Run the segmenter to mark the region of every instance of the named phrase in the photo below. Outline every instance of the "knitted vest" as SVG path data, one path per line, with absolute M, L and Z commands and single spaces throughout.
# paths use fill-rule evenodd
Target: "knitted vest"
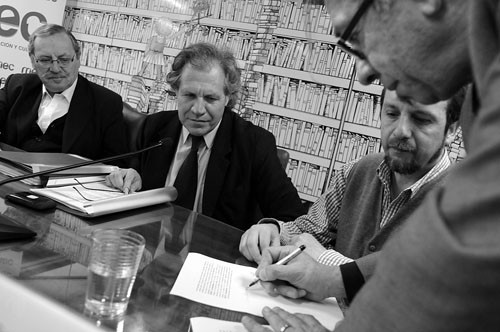
M 411 214 L 422 202 L 429 191 L 443 182 L 447 171 L 442 172 L 431 181 L 423 185 L 413 197 L 380 229 L 383 188 L 376 171 L 384 157 L 383 153 L 366 156 L 353 166 L 346 180 L 346 189 L 340 212 L 335 245 L 335 250 L 348 257 L 355 259 L 380 250 L 388 238 L 397 231 Z
M 65 115 L 55 120 L 50 124 L 45 133 L 43 133 L 35 121 L 32 126 L 27 140 L 22 144 L 21 148 L 26 151 L 35 152 L 61 152 L 62 148 L 62 139 L 64 127 L 66 119 L 66 115 Z

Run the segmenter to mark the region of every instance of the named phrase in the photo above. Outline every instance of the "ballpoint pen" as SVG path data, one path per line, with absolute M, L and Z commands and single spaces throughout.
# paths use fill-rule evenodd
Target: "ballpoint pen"
M 289 262 L 296 257 L 306 248 L 304 244 L 300 246 L 289 254 L 280 260 L 276 263 L 273 265 L 285 265 Z M 261 280 L 258 278 L 251 282 L 247 288 L 249 288 L 256 284 L 256 283 Z

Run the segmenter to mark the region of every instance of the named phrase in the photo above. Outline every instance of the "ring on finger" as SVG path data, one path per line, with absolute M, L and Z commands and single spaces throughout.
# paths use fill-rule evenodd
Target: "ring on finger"
M 282 326 L 279 331 L 281 332 L 285 332 L 290 326 L 289 324 L 285 323 L 286 324 Z

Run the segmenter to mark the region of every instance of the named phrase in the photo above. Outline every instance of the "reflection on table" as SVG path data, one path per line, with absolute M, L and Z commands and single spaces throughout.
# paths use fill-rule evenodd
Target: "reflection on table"
M 0 214 L 24 224 L 38 233 L 36 240 L 0 244 L 0 271 L 16 279 L 23 284 L 57 301 L 83 315 L 87 272 L 86 268 L 90 244 L 89 236 L 92 230 L 98 228 L 126 228 L 134 230 L 146 238 L 146 246 L 140 268 L 132 293 L 126 316 L 120 321 L 96 321 L 96 317 L 88 317 L 97 323 L 108 326 L 117 331 L 188 331 L 190 317 L 203 316 L 238 321 L 243 314 L 204 305 L 175 296 L 170 296 L 170 291 L 188 252 L 198 252 L 225 261 L 231 262 L 242 261 L 237 247 L 242 231 L 215 220 L 171 204 L 166 204 L 90 219 L 81 218 L 57 209 L 49 212 L 38 212 L 6 202 L 0 197 Z M 4 197 L 8 193 L 27 189 L 24 185 L 13 183 L 0 188 L 0 196 Z

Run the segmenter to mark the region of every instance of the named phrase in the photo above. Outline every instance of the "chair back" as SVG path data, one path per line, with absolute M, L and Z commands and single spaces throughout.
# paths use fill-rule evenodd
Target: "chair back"
M 125 102 L 123 102 L 123 116 L 127 132 L 128 145 L 129 151 L 136 151 L 140 149 L 139 143 L 139 139 L 142 131 L 147 114 L 144 114 L 137 111 L 131 106 Z M 134 156 L 127 159 L 128 166 L 135 169 L 139 171 L 140 163 L 140 156 Z
M 286 150 L 279 148 L 277 148 L 277 154 L 281 164 L 283 168 L 284 169 L 286 170 L 289 160 L 289 152 Z
M 138 140 L 141 134 L 147 114 L 144 114 L 137 111 L 131 106 L 127 103 L 123 101 L 123 116 L 127 131 L 128 144 L 130 151 L 135 151 L 139 149 Z

